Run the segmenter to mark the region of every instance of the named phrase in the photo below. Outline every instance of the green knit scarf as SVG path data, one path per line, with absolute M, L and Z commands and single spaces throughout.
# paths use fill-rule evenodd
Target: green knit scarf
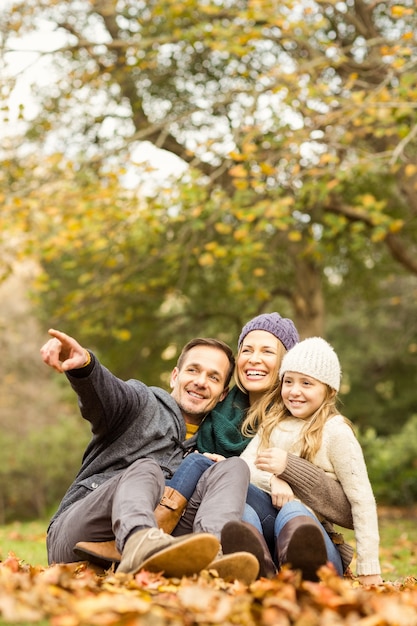
M 247 409 L 249 406 L 249 397 L 236 386 L 234 386 L 223 401 L 220 402 L 207 416 L 199 428 L 197 436 L 197 447 L 200 453 L 209 452 L 221 454 L 226 457 L 239 456 L 247 445 L 250 439 L 243 436 L 240 429 Z

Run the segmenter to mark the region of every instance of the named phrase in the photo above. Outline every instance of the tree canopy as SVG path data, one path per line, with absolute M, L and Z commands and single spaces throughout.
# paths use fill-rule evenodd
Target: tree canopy
M 346 385 L 361 397 L 371 379 L 373 398 L 383 407 L 389 387 L 405 402 L 404 373 L 394 382 L 391 358 L 394 345 L 406 370 L 406 386 L 416 369 L 415 280 L 417 273 L 417 76 L 416 15 L 412 0 L 401 2 L 340 1 L 196 0 L 145 2 L 117 0 L 11 0 L 0 16 L 1 44 L 5 66 L 11 68 L 21 39 L 40 31 L 60 42 L 51 50 L 40 45 L 35 61 L 47 68 L 48 80 L 31 84 L 36 113 L 21 111 L 20 136 L 12 133 L 2 152 L 1 192 L 4 200 L 0 219 L 4 272 L 18 252 L 35 256 L 42 270 L 36 285 L 44 316 L 94 341 L 124 375 L 145 366 L 150 377 L 161 370 L 161 354 L 170 365 L 181 343 L 192 331 L 219 335 L 233 343 L 245 319 L 264 310 L 276 310 L 293 318 L 302 336 L 328 334 L 349 363 Z M 134 150 L 145 141 L 179 158 L 187 166 L 180 178 L 168 178 L 155 187 L 144 185 L 151 173 L 147 164 L 132 163 Z M 9 69 L 1 78 L 6 123 L 8 98 L 18 77 Z M 124 174 L 133 170 L 142 172 L 137 187 L 124 186 Z M 364 368 L 376 374 L 363 382 Z

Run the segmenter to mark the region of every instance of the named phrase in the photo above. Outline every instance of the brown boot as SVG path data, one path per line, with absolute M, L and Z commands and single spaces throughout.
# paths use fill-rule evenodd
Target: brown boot
M 300 569 L 304 580 L 318 581 L 317 570 L 327 562 L 327 551 L 322 531 L 320 525 L 308 516 L 297 516 L 286 523 L 277 538 L 277 551 L 278 561 L 280 566 L 287 564 L 293 569 Z
M 229 554 L 237 552 L 241 550 L 252 554 L 257 558 L 259 565 L 259 577 L 271 578 L 276 575 L 277 570 L 272 558 L 267 544 L 263 536 L 252 524 L 241 521 L 231 521 L 224 526 L 221 533 L 221 539 L 222 549 L 224 554 Z
M 156 521 L 159 527 L 166 533 L 170 534 L 177 525 L 188 502 L 186 498 L 176 490 L 170 487 L 165 487 L 164 495 L 162 497 L 154 512 Z
M 117 566 L 120 563 L 121 555 L 117 549 L 114 540 L 103 542 L 86 542 L 82 541 L 77 543 L 74 547 L 74 551 L 82 560 L 86 560 L 99 566 L 105 569 L 109 569 L 113 564 Z

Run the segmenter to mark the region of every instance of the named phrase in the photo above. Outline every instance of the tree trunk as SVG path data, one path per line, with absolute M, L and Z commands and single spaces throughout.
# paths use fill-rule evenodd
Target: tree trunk
M 301 339 L 312 336 L 324 336 L 325 318 L 325 311 L 322 287 L 321 272 L 319 268 L 310 260 L 298 256 L 294 258 L 295 280 L 292 298 L 294 310 L 294 320 L 300 335 Z

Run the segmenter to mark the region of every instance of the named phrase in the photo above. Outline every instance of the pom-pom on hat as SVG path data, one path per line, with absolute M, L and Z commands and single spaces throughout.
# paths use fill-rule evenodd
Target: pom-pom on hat
M 303 340 L 296 345 L 284 355 L 281 365 L 279 374 L 280 380 L 284 375 L 288 371 L 306 375 L 316 379 L 328 385 L 335 390 L 339 392 L 341 377 L 341 367 L 337 356 L 332 346 L 322 338 L 318 337 L 312 337 Z
M 248 322 L 242 329 L 238 342 L 238 350 L 239 350 L 245 337 L 246 337 L 249 332 L 256 330 L 263 330 L 268 332 L 278 338 L 287 350 L 291 349 L 299 340 L 299 336 L 294 324 L 290 319 L 282 317 L 276 312 L 258 315 Z

